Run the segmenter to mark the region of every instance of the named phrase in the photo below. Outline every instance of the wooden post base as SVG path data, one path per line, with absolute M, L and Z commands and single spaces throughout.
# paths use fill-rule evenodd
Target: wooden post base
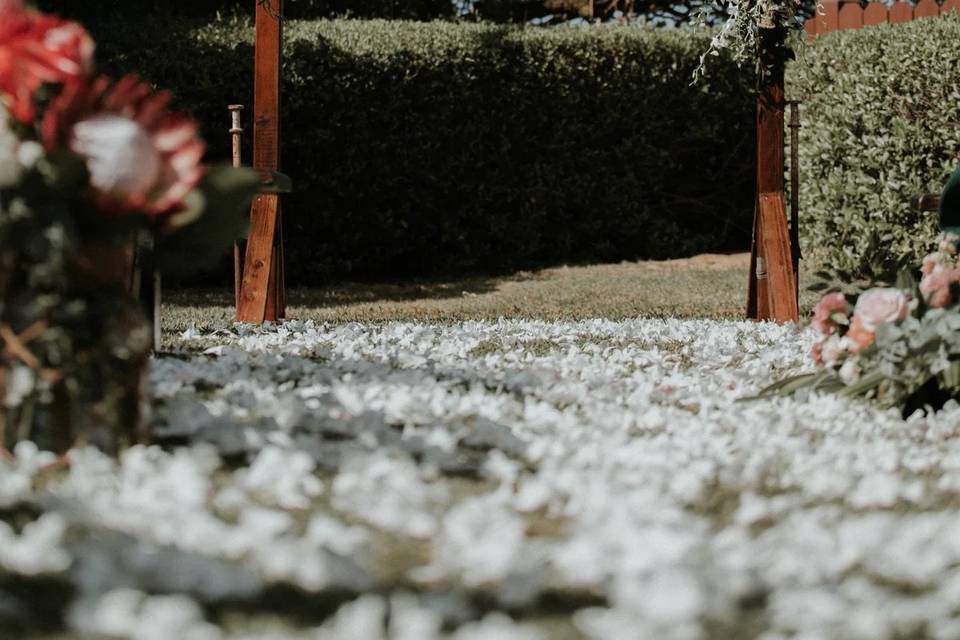
M 756 320 L 770 320 L 781 323 L 799 321 L 796 281 L 786 215 L 785 194 L 779 191 L 760 193 L 755 216 L 748 291 L 747 317 Z
M 255 198 L 251 213 L 251 227 L 242 268 L 240 292 L 238 298 L 237 321 L 258 324 L 266 321 L 275 322 L 285 315 L 285 303 L 280 284 L 282 276 L 282 240 L 279 236 L 281 212 L 279 198 L 276 194 L 263 194 Z

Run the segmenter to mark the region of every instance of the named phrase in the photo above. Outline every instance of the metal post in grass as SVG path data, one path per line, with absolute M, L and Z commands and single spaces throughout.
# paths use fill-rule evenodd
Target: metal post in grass
M 237 321 L 259 323 L 277 320 L 285 316 L 284 273 L 282 243 L 282 217 L 278 192 L 266 192 L 256 196 L 251 209 L 250 229 L 241 268 L 240 289 L 237 299 Z M 256 17 L 253 153 L 253 168 L 262 174 L 265 182 L 272 182 L 279 169 L 280 129 L 280 58 L 282 35 L 283 0 L 256 0 Z
M 242 140 L 243 130 L 241 116 L 243 105 L 234 104 L 228 106 L 231 116 L 231 127 L 229 131 L 231 136 L 232 158 L 232 165 L 239 168 L 242 164 Z M 237 240 L 234 244 L 234 272 L 235 306 L 239 309 L 242 284 L 244 255 L 246 247 L 245 240 Z
M 784 70 L 789 51 L 786 45 L 784 28 L 772 26 L 759 28 L 759 81 L 756 118 L 757 146 L 756 160 L 757 164 L 756 198 L 747 305 L 747 317 L 756 320 L 770 320 L 781 323 L 798 320 L 798 305 L 792 252 L 787 220 L 784 173 Z
M 794 271 L 795 291 L 799 307 L 799 262 L 802 257 L 800 248 L 799 235 L 799 131 L 801 127 L 799 112 L 800 101 L 792 100 L 788 102 L 790 109 L 790 150 L 791 154 L 790 165 L 790 194 L 791 198 L 790 223 L 790 236 L 792 256 L 792 263 Z

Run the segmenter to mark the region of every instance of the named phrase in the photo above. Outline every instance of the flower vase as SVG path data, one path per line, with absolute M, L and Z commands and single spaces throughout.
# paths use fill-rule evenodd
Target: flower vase
M 142 385 L 150 346 L 149 330 L 142 313 L 129 292 L 133 261 L 133 244 L 125 243 L 89 246 L 69 256 L 65 298 L 68 302 L 48 310 L 41 319 L 33 319 L 29 333 L 20 325 L 9 331 L 24 336 L 11 354 L 9 347 L 4 353 L 0 390 L 4 390 L 6 412 L 0 419 L 0 441 L 9 449 L 21 440 L 31 440 L 44 449 L 62 453 L 73 446 L 90 444 L 112 453 L 143 439 L 141 424 Z M 5 298 L 27 300 L 36 292 L 23 291 Z

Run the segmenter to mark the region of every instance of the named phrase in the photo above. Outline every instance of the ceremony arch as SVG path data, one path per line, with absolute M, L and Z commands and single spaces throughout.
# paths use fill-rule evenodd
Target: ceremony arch
M 792 242 L 787 220 L 784 172 L 784 69 L 788 55 L 783 28 L 760 28 L 759 66 L 761 70 L 756 112 L 756 195 L 746 313 L 749 319 L 785 322 L 798 320 L 796 262 L 799 252 L 794 228 Z M 237 321 L 257 323 L 285 318 L 286 306 L 281 203 L 276 189 L 256 196 L 251 208 L 250 231 L 244 250 L 235 252 L 235 276 Z M 283 0 L 256 0 L 255 29 L 255 57 L 253 167 L 269 182 L 280 168 L 280 101 Z

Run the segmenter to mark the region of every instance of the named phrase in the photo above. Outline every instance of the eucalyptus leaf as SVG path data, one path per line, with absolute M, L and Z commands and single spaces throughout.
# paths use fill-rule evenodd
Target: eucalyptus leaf
M 877 389 L 887 378 L 882 372 L 872 372 L 862 377 L 858 382 L 846 387 L 839 394 L 847 397 L 853 397 L 865 395 L 870 391 Z
M 950 364 L 946 370 L 942 372 L 941 377 L 944 386 L 952 390 L 960 389 L 960 361 L 954 359 Z
M 757 400 L 765 398 L 790 395 L 800 389 L 813 383 L 824 375 L 827 372 L 821 371 L 819 372 L 790 376 L 772 384 L 762 389 L 754 396 L 739 398 L 737 402 Z

